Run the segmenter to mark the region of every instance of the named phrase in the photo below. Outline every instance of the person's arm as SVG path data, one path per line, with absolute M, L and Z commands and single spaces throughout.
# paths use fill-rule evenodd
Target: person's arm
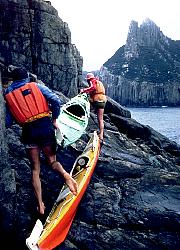
M 61 100 L 60 99 L 57 95 L 46 86 L 45 85 L 37 84 L 42 93 L 48 102 L 50 109 L 52 113 L 53 122 L 55 122 L 55 121 L 58 117 L 60 113 Z
M 9 109 L 7 105 L 6 106 L 6 113 L 5 124 L 6 128 L 9 128 L 13 125 L 14 121 L 14 120 Z
M 80 93 L 93 93 L 96 89 L 96 85 L 95 81 L 90 81 L 90 86 L 86 88 L 82 89 L 81 89 Z

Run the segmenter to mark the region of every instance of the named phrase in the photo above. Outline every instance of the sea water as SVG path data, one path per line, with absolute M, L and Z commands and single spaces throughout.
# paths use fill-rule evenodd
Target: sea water
M 180 107 L 162 107 L 158 108 L 156 107 L 152 107 L 150 108 L 127 108 L 131 113 L 131 117 L 140 123 L 146 125 L 148 125 L 154 129 L 167 137 L 172 140 L 180 144 Z

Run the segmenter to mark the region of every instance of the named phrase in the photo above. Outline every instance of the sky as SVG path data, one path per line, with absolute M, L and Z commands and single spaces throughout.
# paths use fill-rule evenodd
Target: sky
M 67 22 L 71 32 L 72 43 L 75 44 L 83 59 L 83 71 L 89 71 L 98 70 L 121 46 L 125 45 L 131 20 L 137 21 L 139 25 L 147 18 L 151 19 L 161 30 L 164 35 L 174 40 L 180 40 L 180 0 L 50 0 L 52 6 L 56 8 L 61 19 L 65 22 Z

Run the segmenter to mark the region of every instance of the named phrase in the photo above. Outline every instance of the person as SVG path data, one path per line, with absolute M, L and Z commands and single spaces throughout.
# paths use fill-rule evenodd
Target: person
M 30 82 L 28 72 L 24 68 L 18 67 L 9 72 L 9 76 L 13 81 L 5 90 L 4 96 L 6 103 L 6 127 L 10 127 L 13 123 L 14 119 L 22 128 L 22 141 L 26 148 L 32 168 L 32 183 L 38 203 L 38 212 L 43 215 L 45 211 L 45 206 L 42 197 L 42 190 L 40 176 L 40 152 L 42 150 L 46 157 L 49 165 L 61 175 L 64 177 L 66 183 L 73 194 L 77 196 L 77 183 L 56 159 L 56 147 L 55 128 L 57 128 L 56 120 L 59 115 L 61 102 L 58 96 L 47 87 L 47 86 L 39 84 L 35 82 Z
M 97 79 L 94 75 L 93 73 L 89 73 L 86 75 L 86 79 L 89 85 L 89 87 L 81 89 L 80 92 L 81 93 L 88 93 L 90 96 L 90 101 L 97 114 L 99 128 L 100 130 L 99 136 L 101 144 L 103 142 L 104 134 L 104 119 L 103 121 L 104 110 L 106 103 L 107 99 L 105 93 L 105 89 L 102 82 Z

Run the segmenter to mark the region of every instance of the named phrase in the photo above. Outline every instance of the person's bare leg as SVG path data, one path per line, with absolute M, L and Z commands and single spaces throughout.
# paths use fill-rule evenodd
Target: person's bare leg
M 43 151 L 47 158 L 48 162 L 48 163 L 54 170 L 58 172 L 64 177 L 65 181 L 69 188 L 71 192 L 75 195 L 77 195 L 77 190 L 78 186 L 77 183 L 68 172 L 66 172 L 62 165 L 61 166 L 60 162 L 56 161 L 56 156 L 53 151 L 51 146 L 49 145 L 44 147 L 43 146 Z
M 99 137 L 102 141 L 103 140 L 104 134 L 104 122 L 103 117 L 104 113 L 104 109 L 98 109 L 97 111 L 97 115 L 100 132 Z
M 32 173 L 32 183 L 34 190 L 38 203 L 38 205 L 39 209 L 38 209 L 40 214 L 44 214 L 45 207 L 43 202 L 42 199 L 42 192 L 40 176 L 40 149 L 38 148 L 31 148 L 27 149 L 29 157 L 31 163 Z

